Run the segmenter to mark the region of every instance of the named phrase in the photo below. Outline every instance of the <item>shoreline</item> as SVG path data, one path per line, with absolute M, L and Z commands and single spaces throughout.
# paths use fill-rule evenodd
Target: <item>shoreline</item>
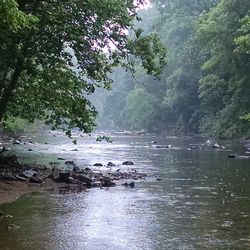
M 46 179 L 43 184 L 30 183 L 19 181 L 0 181 L 0 205 L 7 203 L 11 203 L 17 200 L 23 196 L 23 195 L 35 192 L 47 192 L 55 190 L 66 186 L 70 184 L 62 183 L 57 183 L 50 179 Z

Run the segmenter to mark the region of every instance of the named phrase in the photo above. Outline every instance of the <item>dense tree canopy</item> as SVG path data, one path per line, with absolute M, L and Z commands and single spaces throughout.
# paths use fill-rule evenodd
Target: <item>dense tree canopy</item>
M 130 101 L 125 103 L 119 114 L 114 121 L 115 125 L 130 129 L 135 128 L 134 124 L 121 121 L 130 114 L 130 118 L 136 116 L 138 120 L 146 120 L 139 127 L 153 130 L 157 128 L 176 134 L 202 133 L 207 135 L 223 137 L 237 137 L 248 134 L 250 130 L 249 116 L 250 112 L 250 10 L 250 2 L 246 0 L 163 0 L 154 0 L 151 9 L 142 11 L 141 16 L 143 21 L 142 25 L 151 27 L 148 32 L 156 31 L 168 48 L 167 65 L 162 74 L 160 82 L 156 82 L 150 77 L 143 76 L 139 73 L 141 84 L 134 81 L 134 86 L 126 92 L 119 92 L 120 85 L 115 83 L 115 91 L 123 96 L 126 101 L 129 96 Z M 137 108 L 130 108 L 132 103 L 136 103 L 132 98 L 139 99 L 138 94 L 142 90 L 146 92 L 143 100 L 138 101 Z M 139 111 L 139 103 L 146 102 L 149 107 L 145 110 Z M 149 94 L 152 102 L 147 102 Z M 151 16 L 150 21 L 145 17 Z
M 157 76 L 164 65 L 164 59 L 165 49 L 154 34 L 144 38 L 133 26 L 133 21 L 137 16 L 138 5 L 143 4 L 143 0 L 133 1 L 109 0 L 105 1 L 93 0 L 82 1 L 76 0 L 69 1 L 61 0 L 32 0 L 28 1 L 18 0 L 8 0 L 0 2 L 0 39 L 1 43 L 0 54 L 0 121 L 10 116 L 20 116 L 32 120 L 37 117 L 53 124 L 57 128 L 65 128 L 70 129 L 76 126 L 88 133 L 93 128 L 96 111 L 88 100 L 86 96 L 94 92 L 96 87 L 110 88 L 110 81 L 108 74 L 112 72 L 112 68 L 120 64 L 131 68 L 136 58 L 140 58 L 143 65 L 149 73 Z

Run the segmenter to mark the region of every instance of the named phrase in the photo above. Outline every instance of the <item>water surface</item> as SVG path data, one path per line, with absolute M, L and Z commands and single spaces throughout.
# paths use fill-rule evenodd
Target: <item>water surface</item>
M 227 147 L 224 151 L 208 148 L 201 150 L 187 150 L 187 145 L 191 143 L 204 142 L 204 139 L 184 138 L 163 138 L 148 136 L 115 136 L 113 144 L 101 143 L 96 143 L 93 138 L 78 138 L 78 144 L 73 146 L 68 139 L 61 137 L 35 138 L 40 144 L 21 146 L 15 146 L 14 149 L 23 161 L 47 162 L 52 160 L 57 162 L 57 157 L 63 157 L 67 159 L 74 159 L 79 166 L 85 167 L 91 165 L 95 162 L 106 164 L 111 161 L 119 165 L 126 160 L 132 160 L 136 164 L 132 167 L 149 175 L 145 180 L 136 181 L 135 188 L 128 188 L 120 186 L 104 189 L 92 189 L 82 192 L 69 192 L 65 190 L 55 193 L 38 193 L 25 196 L 13 203 L 2 205 L 1 209 L 13 215 L 14 218 L 2 221 L 0 225 L 0 249 L 45 249 L 49 250 L 66 249 L 117 249 L 250 249 L 250 184 L 249 180 L 250 170 L 250 161 L 227 159 L 228 153 L 244 151 L 239 143 L 230 141 L 224 142 Z M 170 144 L 174 146 L 169 149 L 156 149 L 149 146 L 152 139 L 161 144 Z M 11 223 L 21 226 L 20 230 L 14 231 L 7 231 L 6 226 Z M 34 148 L 32 152 L 26 151 L 30 147 Z M 117 166 L 122 170 L 128 167 Z M 163 181 L 156 181 L 159 177 Z M 62 161 L 60 165 L 65 167 Z M 78 151 L 71 151 L 77 148 Z

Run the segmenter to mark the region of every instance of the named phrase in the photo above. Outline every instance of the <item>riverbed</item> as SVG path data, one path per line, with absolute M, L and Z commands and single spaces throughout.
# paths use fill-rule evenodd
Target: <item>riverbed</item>
M 116 163 L 115 169 L 127 169 L 120 164 L 125 160 L 133 161 L 135 165 L 129 167 L 149 175 L 143 180 L 136 180 L 134 188 L 126 187 L 122 185 L 108 188 L 92 188 L 84 191 L 61 189 L 56 192 L 47 192 L 28 194 L 14 202 L 0 206 L 3 211 L 14 216 L 0 222 L 0 249 L 34 249 L 38 250 L 77 249 L 97 250 L 102 249 L 160 249 L 250 249 L 250 160 L 227 159 L 228 154 L 237 152 L 242 153 L 244 149 L 240 141 L 226 141 L 220 142 L 227 147 L 223 149 L 215 149 L 207 146 L 202 149 L 187 150 L 189 143 L 204 143 L 206 138 L 154 136 L 150 135 L 140 136 L 113 136 L 113 143 L 96 142 L 94 137 L 80 136 L 76 135 L 77 145 L 72 144 L 72 140 L 57 134 L 47 136 L 31 138 L 34 143 L 13 146 L 12 150 L 18 155 L 21 161 L 43 164 L 57 162 L 57 166 L 67 168 L 63 161 L 57 159 L 73 160 L 79 166 L 83 168 L 90 166 L 97 162 L 103 164 L 104 170 L 109 161 Z M 5 228 L 11 223 L 21 227 L 17 230 L 9 231 Z M 168 148 L 153 148 L 153 141 L 160 145 L 172 145 Z

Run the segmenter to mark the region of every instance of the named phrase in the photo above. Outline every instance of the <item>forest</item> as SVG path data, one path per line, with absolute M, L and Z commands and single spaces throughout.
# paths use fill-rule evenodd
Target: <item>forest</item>
M 107 129 L 145 130 L 154 132 L 163 131 L 173 135 L 199 134 L 222 138 L 239 138 L 249 135 L 250 127 L 250 2 L 245 0 L 156 0 L 149 2 L 141 0 L 136 1 L 85 1 L 85 4 L 75 0 L 71 4 L 66 1 L 34 1 L 11 0 L 1 1 L 0 8 L 1 21 L 0 28 L 0 119 L 4 128 L 16 122 L 41 120 L 55 129 L 63 129 L 70 136 L 70 130 L 77 127 L 87 133 L 93 130 L 97 122 L 98 128 Z M 146 7 L 139 7 L 146 3 Z
M 99 120 L 102 128 L 121 128 L 131 130 L 165 131 L 173 135 L 200 134 L 222 138 L 237 138 L 249 135 L 250 129 L 250 29 L 250 2 L 246 0 L 197 0 L 187 1 L 174 0 L 165 1 L 155 0 L 149 9 L 138 12 L 142 22 L 136 24 L 140 29 L 146 27 L 145 34 L 157 33 L 168 50 L 167 55 L 167 64 L 159 79 L 146 75 L 142 69 L 138 66 L 133 76 L 121 68 L 115 70 L 112 76 L 114 81 L 112 91 L 103 95 L 103 91 L 98 93 L 97 98 L 102 104 L 98 103 L 100 114 Z

